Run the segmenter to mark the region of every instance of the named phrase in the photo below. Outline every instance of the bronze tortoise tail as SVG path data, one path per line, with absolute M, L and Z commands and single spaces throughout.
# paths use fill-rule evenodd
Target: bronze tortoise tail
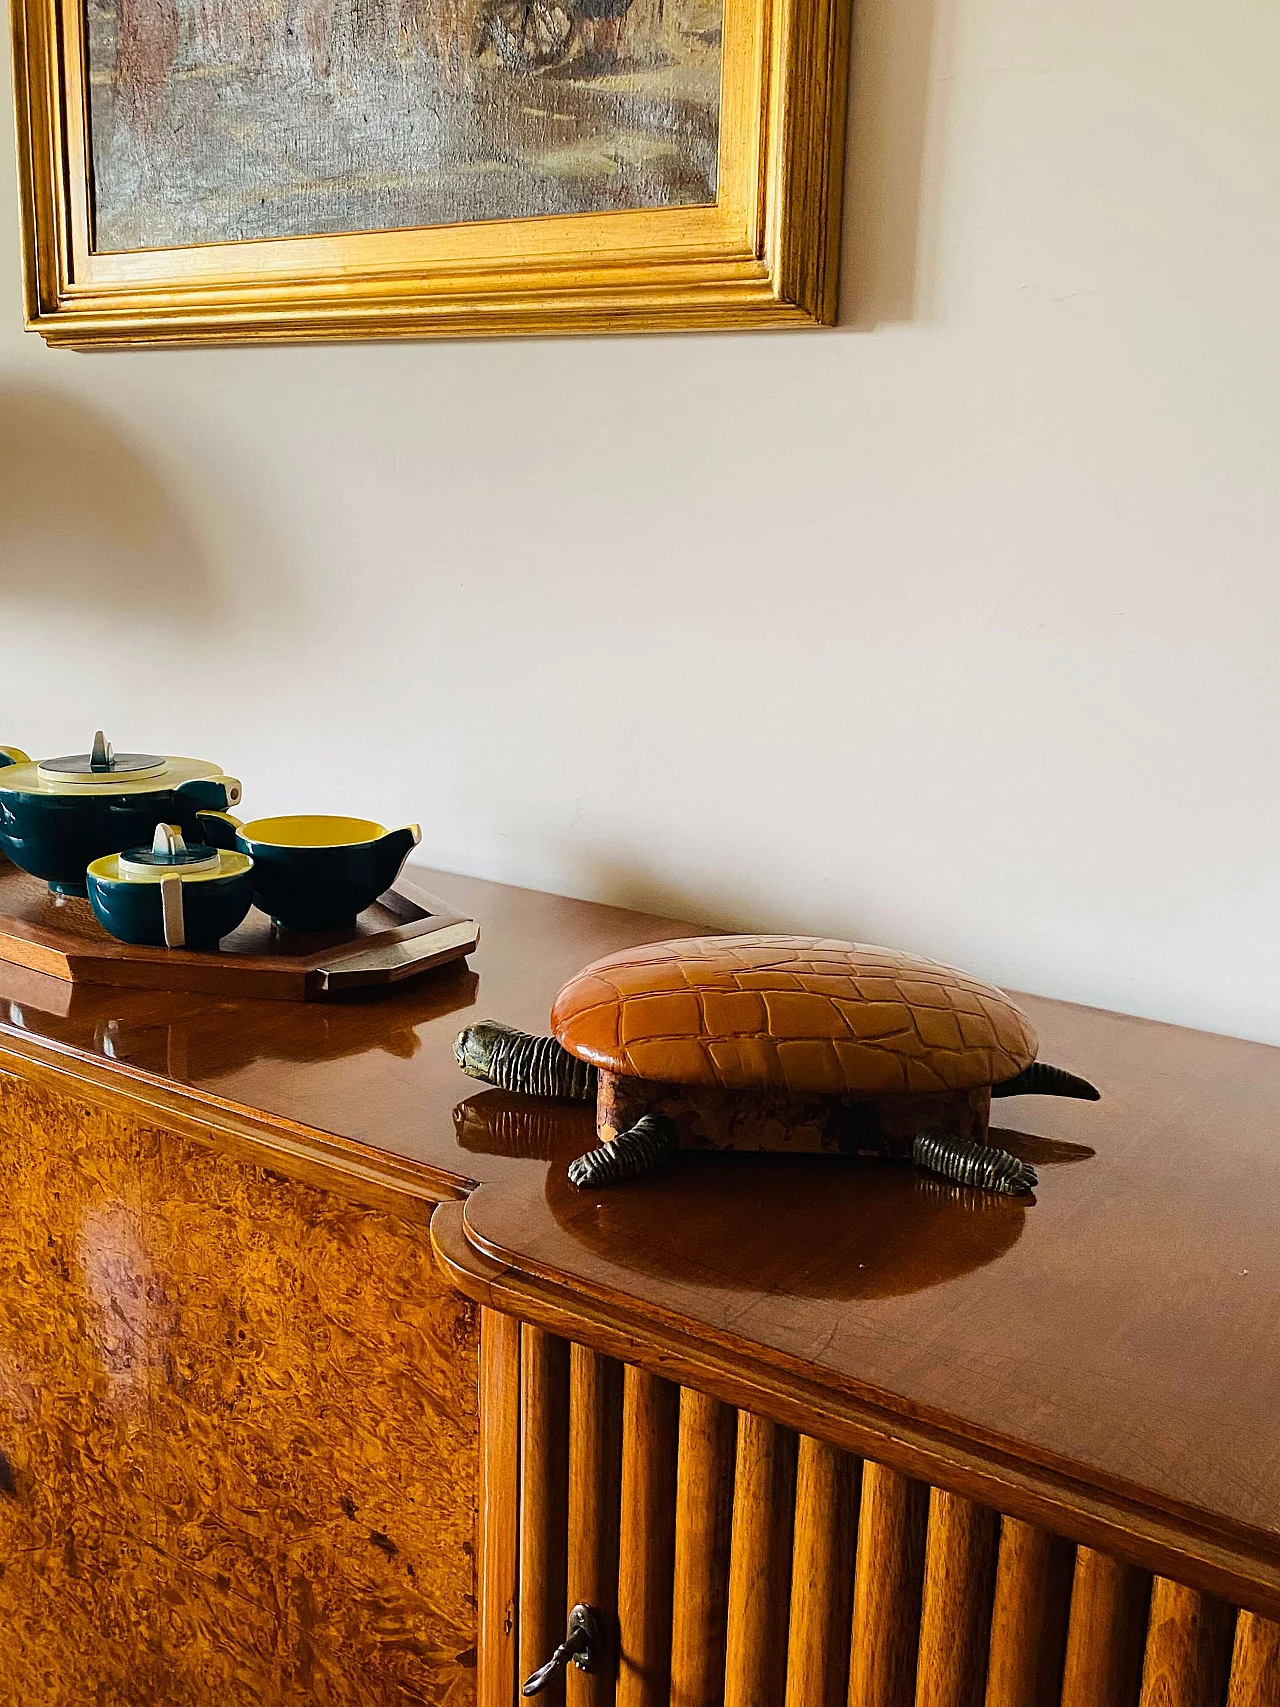
M 1030 1094 L 1037 1094 L 1099 1101 L 1100 1093 L 1091 1083 L 1071 1073 L 1043 1062 L 1035 1061 L 1014 1077 L 993 1086 L 991 1093 L 993 1098 Z

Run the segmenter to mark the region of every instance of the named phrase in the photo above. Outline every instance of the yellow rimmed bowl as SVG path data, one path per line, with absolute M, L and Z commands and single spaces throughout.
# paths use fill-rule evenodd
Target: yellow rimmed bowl
M 283 929 L 306 932 L 331 931 L 353 927 L 358 916 L 394 884 L 408 854 L 422 837 L 417 824 L 390 830 L 372 820 L 334 815 L 298 815 L 263 818 L 242 824 L 224 812 L 205 811 L 198 814 L 201 831 L 211 844 L 240 852 L 253 860 L 256 904 Z
M 221 850 L 202 843 L 187 844 L 178 825 L 158 825 L 151 845 L 99 857 L 86 868 L 87 895 L 96 918 L 111 935 L 126 943 L 156 947 L 212 949 L 243 922 L 254 900 L 253 860 L 238 851 Z

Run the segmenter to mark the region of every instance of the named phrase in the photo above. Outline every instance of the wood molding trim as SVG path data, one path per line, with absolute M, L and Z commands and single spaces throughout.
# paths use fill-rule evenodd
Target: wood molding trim
M 1276 1620 L 1280 1615 L 1280 1556 L 1256 1540 L 1175 1516 L 1063 1471 L 1031 1462 L 1008 1451 L 827 1388 L 795 1371 L 780 1368 L 739 1348 L 733 1350 L 629 1308 L 622 1298 L 603 1304 L 547 1280 L 522 1274 L 476 1248 L 466 1236 L 463 1203 L 447 1202 L 436 1210 L 430 1226 L 438 1260 L 457 1288 L 486 1307 L 511 1314 L 673 1382 L 694 1386 L 714 1397 L 1001 1512 Z
M 42 1040 L 22 1038 L 20 1044 L 11 1031 L 0 1037 L 0 1078 L 7 1074 L 63 1096 L 83 1096 L 97 1106 L 160 1124 L 180 1135 L 218 1144 L 234 1155 L 261 1164 L 272 1161 L 309 1183 L 332 1187 L 337 1183 L 356 1200 L 413 1218 L 415 1202 L 426 1220 L 440 1201 L 465 1197 L 477 1182 L 424 1164 L 420 1165 L 341 1137 L 274 1116 L 258 1114 L 193 1087 L 176 1088 L 161 1078 L 114 1059 L 98 1064 L 77 1051 Z

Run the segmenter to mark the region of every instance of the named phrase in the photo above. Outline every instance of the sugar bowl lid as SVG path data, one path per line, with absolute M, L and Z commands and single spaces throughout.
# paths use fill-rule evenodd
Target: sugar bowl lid
M 186 876 L 221 871 L 223 866 L 221 851 L 202 844 L 188 845 L 178 826 L 162 823 L 157 826 L 151 847 L 138 847 L 124 851 L 117 858 L 117 876 L 127 881 L 154 881 L 169 875 Z
M 138 753 L 115 753 L 110 742 L 106 741 L 100 729 L 96 734 L 91 752 L 64 756 L 41 761 L 36 769 L 42 781 L 75 784 L 99 784 L 113 780 L 134 781 L 163 775 L 169 762 L 163 756 Z
M 167 890 L 190 883 L 240 876 L 253 870 L 253 858 L 238 851 L 219 849 L 199 843 L 187 844 L 178 825 L 161 823 L 157 826 L 152 844 L 99 857 L 88 866 L 89 877 L 102 884 L 159 885 Z

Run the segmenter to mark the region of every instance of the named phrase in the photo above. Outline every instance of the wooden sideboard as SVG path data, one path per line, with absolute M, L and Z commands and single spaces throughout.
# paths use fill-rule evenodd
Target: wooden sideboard
M 512 1705 L 580 1601 L 600 1615 L 601 1663 L 552 1685 L 558 1707 L 1280 1707 L 1280 1050 L 1028 998 L 1046 1056 L 1099 1082 L 1102 1103 L 1010 1102 L 1000 1142 L 1036 1163 L 1041 1186 L 1028 1204 L 967 1193 L 888 1164 L 702 1155 L 610 1193 L 575 1193 L 563 1165 L 592 1139 L 590 1110 L 518 1100 L 465 1079 L 451 1053 L 460 1026 L 490 1015 L 541 1030 L 558 984 L 594 956 L 680 929 L 679 923 L 433 873 L 430 885 L 483 925 L 473 961 L 386 997 L 301 1006 L 67 986 L 0 968 L 0 1633 L 0 1707 Z

